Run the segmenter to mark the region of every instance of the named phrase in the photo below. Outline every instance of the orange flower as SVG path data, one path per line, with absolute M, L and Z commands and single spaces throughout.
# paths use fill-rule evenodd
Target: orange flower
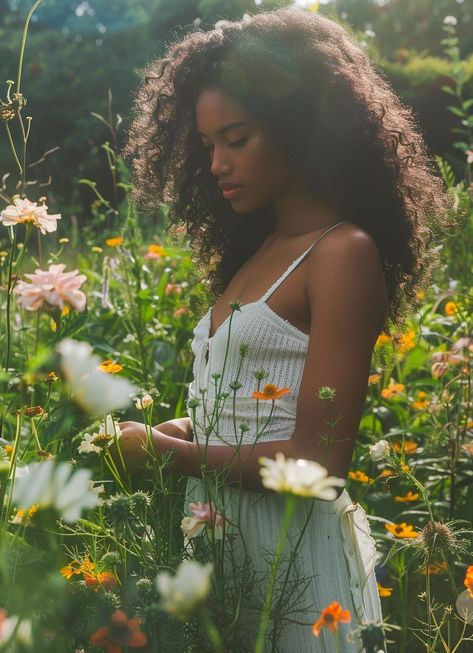
M 61 568 L 60 571 L 61 575 L 68 580 L 69 580 L 75 575 L 81 574 L 80 561 L 74 560 L 67 565 Z
M 368 484 L 370 484 L 374 482 L 366 473 L 360 470 L 355 470 L 357 471 L 352 471 L 348 472 L 348 477 L 353 480 L 363 483 Z
M 425 292 L 426 291 L 420 290 L 416 292 L 416 298 L 420 301 L 422 301 L 425 297 Z
M 463 444 L 461 448 L 467 453 L 471 455 L 473 455 L 473 445 L 472 443 Z M 6 447 L 5 448 L 6 450 Z
M 412 330 L 402 334 L 396 334 L 394 338 L 394 343 L 396 351 L 400 352 L 404 352 L 409 350 L 415 347 L 416 343 L 414 339 L 416 336 L 416 332 Z
M 351 620 L 351 616 L 349 610 L 343 610 L 341 606 L 337 601 L 333 601 L 323 610 L 320 617 L 313 625 L 313 634 L 318 637 L 322 628 L 327 627 L 332 632 L 337 632 L 340 623 L 349 623 Z
M 104 372 L 114 374 L 119 372 L 123 370 L 123 366 L 117 363 L 113 363 L 110 359 L 106 359 L 97 367 Z
M 381 472 L 380 476 L 384 478 L 389 477 L 395 476 L 396 474 L 396 472 L 394 470 L 386 468 Z
M 381 597 L 388 597 L 392 595 L 393 589 L 392 587 L 383 587 L 378 581 L 377 584 L 378 590 L 380 598 Z
M 385 524 L 385 528 L 397 538 L 414 538 L 418 537 L 418 533 L 414 531 L 414 526 L 408 524 L 404 522 L 400 524 L 391 523 L 393 524 Z
M 187 307 L 183 306 L 181 307 L 180 307 L 174 311 L 173 316 L 174 317 L 176 318 L 181 316 L 182 315 L 187 314 L 189 313 L 189 309 Z
M 412 491 L 408 491 L 406 495 L 402 496 L 394 496 L 394 500 L 397 502 L 405 502 L 416 501 L 419 499 L 420 495 L 419 493 L 413 493 Z
M 416 410 L 425 410 L 429 407 L 430 403 L 426 398 L 428 394 L 424 391 L 418 391 L 417 394 L 417 400 L 412 402 L 411 401 L 411 406 Z
M 445 304 L 444 310 L 445 314 L 445 315 L 450 316 L 454 315 L 457 311 L 457 306 L 455 302 L 451 301 L 450 301 Z
M 473 565 L 471 565 L 467 568 L 464 583 L 464 584 L 468 591 L 468 592 L 472 598 L 473 596 Z
M 375 373 L 368 376 L 368 385 L 375 384 L 380 380 L 381 376 L 381 374 L 379 373 Z
M 448 568 L 448 564 L 444 561 L 442 562 L 435 562 L 427 566 L 422 567 L 419 571 L 423 574 L 427 574 L 427 571 L 430 575 L 435 574 L 439 574 L 445 572 Z
M 256 399 L 267 400 L 274 400 L 279 398 L 285 394 L 289 393 L 289 388 L 284 388 L 278 389 L 276 385 L 272 384 L 266 384 L 264 387 L 262 392 L 258 392 L 256 391 L 252 393 L 252 397 Z
M 117 582 L 116 575 L 109 571 L 104 571 L 94 574 L 84 574 L 84 579 L 86 586 L 98 591 L 100 587 L 106 590 L 111 589 L 116 586 Z
M 182 287 L 178 284 L 172 283 L 168 283 L 165 288 L 165 294 L 168 295 L 174 292 L 178 294 L 182 294 Z
M 404 443 L 400 442 L 393 442 L 393 449 L 399 454 L 403 453 L 408 454 L 412 454 L 416 453 L 418 445 L 415 441 L 411 440 L 405 440 Z
M 381 396 L 386 399 L 389 399 L 400 394 L 404 392 L 405 388 L 405 385 L 400 383 L 395 383 L 392 379 L 389 386 L 381 390 Z
M 122 647 L 126 646 L 134 648 L 141 648 L 147 645 L 148 639 L 146 635 L 140 630 L 141 619 L 135 618 L 129 620 L 124 612 L 120 610 L 116 610 L 110 617 L 110 625 L 101 627 L 94 633 L 90 636 L 90 642 L 97 646 L 102 646 L 107 648 L 108 653 L 122 653 Z
M 379 335 L 375 344 L 375 348 L 378 348 L 383 345 L 386 344 L 392 340 L 391 336 L 383 332 L 382 331 Z
M 121 237 L 113 237 L 111 238 L 110 238 L 105 241 L 106 245 L 110 246 L 111 247 L 117 247 L 123 244 L 125 238 Z

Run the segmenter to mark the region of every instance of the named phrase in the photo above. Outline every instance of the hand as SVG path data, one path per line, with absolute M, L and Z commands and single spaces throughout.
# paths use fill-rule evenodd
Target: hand
M 121 433 L 118 443 L 123 460 L 124 460 L 127 472 L 132 473 L 144 470 L 146 463 L 150 458 L 152 454 L 156 452 L 154 448 L 150 450 L 145 425 L 138 422 L 127 421 L 118 423 Z M 117 450 L 115 443 L 110 446 L 110 452 L 114 460 L 118 470 L 122 471 L 122 464 L 120 459 L 120 455 Z

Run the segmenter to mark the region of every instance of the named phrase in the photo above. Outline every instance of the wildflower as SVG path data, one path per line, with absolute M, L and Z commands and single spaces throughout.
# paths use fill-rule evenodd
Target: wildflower
M 364 472 L 360 470 L 355 470 L 357 471 L 350 471 L 347 476 L 351 479 L 361 483 L 368 484 L 369 484 L 373 483 L 373 479 L 372 479 Z
M 473 164 L 473 150 L 468 150 L 466 151 L 467 159 L 467 163 L 471 164 L 472 162 Z
M 20 295 L 20 301 L 25 310 L 35 311 L 41 308 L 44 303 L 53 307 L 57 307 L 62 310 L 67 304 L 79 312 L 84 310 L 86 303 L 86 295 L 78 289 L 86 279 L 86 275 L 79 275 L 77 269 L 64 274 L 65 264 L 51 264 L 46 272 L 37 268 L 34 274 L 27 274 L 23 275 L 32 282 L 19 281 L 13 292 Z
M 103 248 L 99 246 L 92 246 L 91 249 L 92 252 L 95 253 L 101 253 L 103 252 Z
M 382 598 L 391 596 L 393 589 L 392 587 L 384 587 L 378 582 L 377 581 L 378 592 L 380 597 L 382 597 Z
M 448 570 L 448 566 L 447 562 L 444 561 L 440 562 L 434 562 L 429 565 L 426 565 L 420 568 L 420 573 L 425 574 L 429 573 L 431 575 L 436 575 L 444 572 Z
M 32 505 L 28 510 L 21 508 L 17 510 L 15 516 L 11 519 L 11 523 L 16 524 L 20 524 L 29 523 L 32 517 L 38 510 L 39 506 L 37 505 Z
M 123 244 L 125 238 L 121 237 L 113 237 L 108 239 L 104 242 L 110 247 L 118 247 Z
M 137 410 L 145 410 L 152 406 L 154 402 L 152 397 L 148 394 L 144 394 L 142 397 L 138 397 L 134 399 L 135 407 L 136 405 Z
M 117 579 L 114 573 L 109 571 L 102 571 L 92 574 L 84 574 L 84 581 L 87 587 L 92 589 L 97 592 L 101 588 L 107 591 L 115 587 L 117 583 Z
M 272 384 L 266 384 L 261 392 L 254 391 L 252 394 L 252 398 L 263 400 L 274 400 L 279 398 L 285 394 L 289 393 L 289 388 L 284 388 L 278 389 L 276 385 Z
M 450 301 L 448 302 L 447 302 L 444 308 L 444 311 L 447 316 L 454 316 L 457 311 L 457 305 L 454 301 Z
M 275 460 L 261 456 L 258 461 L 262 466 L 260 470 L 263 485 L 278 492 L 285 492 L 298 496 L 316 498 L 326 500 L 333 500 L 338 496 L 334 486 L 344 487 L 345 480 L 327 475 L 327 470 L 315 461 L 300 459 L 285 458 L 284 454 L 277 452 Z
M 210 578 L 213 568 L 212 562 L 203 565 L 193 560 L 184 560 L 179 566 L 174 576 L 172 576 L 167 572 L 160 572 L 156 578 L 156 584 L 162 599 L 162 604 L 165 611 L 170 614 L 184 619 L 188 617 L 199 604 L 206 599 L 210 589 Z
M 456 26 L 457 24 L 457 19 L 455 16 L 447 15 L 449 16 L 445 16 L 443 20 L 443 24 L 451 26 Z
M 148 246 L 148 250 L 144 257 L 145 260 L 149 260 L 154 259 L 159 261 L 166 253 L 164 247 L 160 245 L 156 244 L 151 244 Z
M 31 648 L 33 643 L 32 636 L 32 630 L 31 621 L 27 620 L 22 620 L 17 616 L 14 615 L 7 617 L 6 612 L 2 609 L 0 609 L 0 647 L 4 650 L 3 645 L 8 644 L 15 643 L 20 645 L 20 650 L 24 650 L 24 648 Z M 12 650 L 10 646 L 8 646 L 8 650 Z M 17 650 L 16 645 L 14 650 Z
M 120 610 L 117 610 L 111 615 L 109 625 L 100 627 L 97 631 L 90 636 L 90 642 L 96 646 L 102 646 L 107 648 L 108 653 L 121 653 L 122 647 L 141 648 L 147 645 L 148 641 L 146 634 L 142 632 L 140 628 L 142 620 L 138 618 L 133 618 L 129 620 L 124 612 Z
M 375 443 L 376 444 L 371 445 L 369 450 L 372 461 L 378 461 L 384 459 L 389 453 L 390 449 L 390 445 L 388 441 L 384 439 L 382 439 Z
M 200 502 L 188 504 L 192 516 L 184 517 L 181 523 L 181 528 L 184 534 L 190 539 L 199 535 L 209 524 L 214 530 L 215 539 L 223 538 L 223 527 L 225 519 L 223 515 L 216 510 L 215 506 L 211 503 L 204 504 Z
M 411 491 L 409 491 L 403 496 L 394 496 L 394 500 L 397 502 L 408 502 L 415 501 L 419 500 L 420 495 L 419 493 L 415 493 Z
M 462 619 L 467 623 L 471 623 L 473 620 L 473 598 L 467 589 L 459 594 L 456 601 L 456 608 L 458 613 Z
M 13 494 L 13 500 L 16 505 L 20 505 L 24 509 L 28 509 L 37 504 L 39 509 L 52 508 L 56 510 L 66 522 L 73 522 L 78 520 L 84 508 L 94 508 L 97 504 L 97 496 L 89 491 L 89 480 L 91 476 L 91 471 L 87 469 L 81 469 L 74 471 L 71 465 L 66 462 L 56 464 L 55 460 L 45 460 L 47 461 L 31 464 L 29 473 L 16 481 Z
M 394 442 L 393 447 L 394 451 L 399 454 L 403 453 L 408 454 L 413 454 L 417 452 L 418 445 L 415 441 L 411 440 L 405 440 L 402 442 Z
M 394 342 L 395 348 L 397 351 L 402 353 L 414 348 L 416 345 L 415 340 L 416 332 L 411 330 L 403 334 L 396 334 L 393 340 Z
M 47 212 L 47 207 L 44 203 L 38 206 L 36 202 L 31 202 L 27 199 L 15 198 L 14 205 L 10 205 L 0 213 L 0 219 L 4 226 L 12 226 L 18 224 L 31 223 L 40 230 L 43 235 L 57 230 L 57 221 L 62 218 L 60 214 L 49 215 Z
M 394 476 L 396 476 L 396 472 L 392 469 L 387 468 L 383 470 L 380 475 L 383 478 L 388 478 Z
M 61 238 L 59 240 L 60 245 L 61 244 L 68 244 L 70 242 L 69 238 L 65 237 Z
M 414 531 L 414 526 L 408 524 L 404 522 L 400 524 L 391 523 L 393 524 L 385 524 L 385 528 L 397 538 L 417 538 L 420 534 Z
M 112 419 L 111 415 L 107 415 L 105 420 L 100 426 L 98 433 L 90 434 L 86 433 L 78 448 L 78 453 L 102 453 L 106 447 L 109 447 L 115 439 L 121 437 L 121 432 L 117 421 Z
M 60 570 L 61 575 L 69 581 L 74 575 L 80 575 L 82 572 L 80 566 L 80 562 L 77 560 L 73 560 L 68 564 L 62 567 Z
M 327 607 L 323 609 L 320 617 L 313 625 L 313 634 L 318 637 L 322 628 L 327 627 L 332 632 L 337 632 L 340 623 L 349 623 L 351 620 L 351 616 L 349 610 L 343 610 L 341 606 L 337 601 L 332 601 Z
M 53 371 L 52 371 L 48 373 L 45 380 L 46 380 L 46 382 L 51 384 L 57 382 L 58 378 L 59 378 L 55 372 Z
M 182 289 L 180 285 L 178 284 L 172 283 L 168 283 L 165 288 L 165 293 L 166 295 L 170 295 L 172 293 L 180 294 L 182 293 Z
M 473 443 L 468 443 L 463 445 L 462 444 L 462 449 L 467 453 L 470 455 L 473 455 Z
M 420 290 L 416 292 L 416 298 L 420 301 L 422 301 L 425 297 L 425 292 L 426 291 Z
M 37 406 L 24 407 L 24 411 L 25 415 L 32 417 L 45 415 L 44 414 L 44 410 L 42 406 L 37 405 Z
M 189 313 L 189 309 L 187 307 L 183 306 L 178 308 L 174 311 L 173 316 L 175 318 L 179 317 L 182 315 L 187 314 Z
M 390 384 L 385 388 L 381 392 L 381 396 L 386 399 L 390 399 L 397 396 L 405 391 L 405 385 L 401 383 L 396 383 L 391 378 Z
M 99 365 L 99 369 L 104 372 L 112 374 L 118 373 L 124 369 L 123 366 L 118 363 L 115 363 L 108 359 L 106 359 Z
M 381 332 L 378 337 L 375 344 L 375 348 L 377 349 L 385 344 L 386 344 L 392 340 L 391 336 L 383 332 Z
M 336 392 L 335 388 L 331 388 L 330 386 L 323 386 L 319 389 L 318 393 L 318 397 L 323 400 L 331 400 L 335 398 L 336 394 Z
M 428 394 L 424 391 L 418 391 L 417 394 L 417 399 L 411 403 L 412 408 L 416 410 L 425 410 L 429 407 L 430 403 L 426 398 Z
M 60 365 L 75 400 L 89 415 L 103 415 L 125 407 L 129 404 L 132 395 L 136 393 L 137 388 L 126 379 L 107 374 L 98 369 L 100 362 L 99 358 L 93 354 L 90 344 L 69 339 L 64 339 L 57 345 L 57 349 L 61 355 Z
M 374 374 L 370 374 L 368 378 L 368 383 L 369 385 L 373 385 L 377 383 L 381 378 L 381 374 L 379 373 L 372 373 Z

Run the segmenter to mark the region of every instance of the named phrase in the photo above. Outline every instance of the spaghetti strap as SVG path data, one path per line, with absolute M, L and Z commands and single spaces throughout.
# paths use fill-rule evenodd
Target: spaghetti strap
M 319 240 L 333 229 L 342 224 L 348 223 L 348 221 L 342 221 L 334 225 L 333 225 L 324 232 L 296 259 L 291 263 L 287 269 L 274 283 L 266 292 L 260 299 L 261 302 L 266 302 L 279 286 L 304 258 L 309 253 L 312 248 Z

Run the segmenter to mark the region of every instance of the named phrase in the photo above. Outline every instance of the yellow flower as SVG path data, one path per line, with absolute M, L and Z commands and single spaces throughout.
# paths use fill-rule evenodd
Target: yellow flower
M 62 567 L 60 570 L 61 575 L 69 581 L 74 575 L 78 575 L 82 573 L 80 568 L 80 564 L 78 560 L 74 560 L 67 565 Z
M 157 244 L 150 244 L 148 247 L 148 252 L 156 255 L 163 256 L 166 254 L 165 248 L 161 245 Z
M 18 509 L 15 515 L 12 519 L 12 523 L 17 524 L 28 522 L 31 518 L 38 510 L 39 506 L 38 504 L 34 504 L 28 509 Z
M 266 384 L 261 392 L 256 391 L 252 393 L 252 397 L 256 399 L 265 400 L 274 400 L 279 398 L 285 394 L 289 393 L 289 388 L 284 388 L 278 389 L 276 385 L 272 384 Z
M 420 301 L 422 301 L 425 297 L 425 292 L 426 291 L 420 290 L 416 292 L 416 298 Z
M 400 524 L 394 524 L 396 523 L 389 524 L 385 524 L 385 528 L 397 538 L 414 538 L 418 537 L 418 533 L 414 531 L 414 526 L 408 524 L 404 522 Z
M 416 336 L 416 332 L 412 330 L 402 334 L 396 334 L 394 340 L 394 344 L 397 351 L 402 352 L 408 351 L 416 346 L 414 339 Z
M 391 379 L 390 383 L 387 388 L 382 389 L 381 394 L 382 398 L 386 399 L 390 399 L 404 392 L 405 390 L 405 385 L 401 383 L 396 383 Z
M 97 367 L 104 372 L 114 374 L 119 372 L 123 370 L 123 366 L 117 363 L 113 363 L 110 359 L 106 359 Z
M 404 443 L 400 442 L 393 442 L 393 449 L 399 454 L 403 453 L 408 454 L 413 454 L 417 452 L 418 445 L 415 441 L 411 440 L 405 440 Z
M 117 247 L 123 244 L 125 238 L 121 237 L 113 237 L 111 238 L 110 238 L 105 241 L 106 245 L 110 246 L 111 247 Z
M 408 491 L 406 495 L 402 496 L 396 495 L 398 496 L 394 496 L 394 500 L 397 502 L 405 502 L 416 501 L 419 499 L 420 495 L 419 493 L 415 493 L 411 491 Z
M 401 464 L 401 470 L 405 473 L 409 473 L 411 471 L 411 467 L 407 464 Z
M 457 311 L 457 305 L 454 301 L 451 301 L 447 302 L 444 308 L 444 311 L 447 316 L 452 316 L 453 314 L 454 316 Z
M 381 597 L 388 597 L 392 595 L 393 589 L 392 587 L 383 587 L 378 581 L 377 584 L 378 590 L 380 598 Z
M 381 376 L 381 374 L 379 373 L 375 373 L 368 376 L 368 385 L 375 384 L 380 380 Z
M 370 484 L 373 483 L 373 479 L 372 479 L 364 472 L 360 470 L 355 470 L 357 471 L 351 471 L 348 473 L 348 477 L 353 480 L 366 484 Z
M 375 344 L 375 348 L 378 348 L 385 344 L 386 344 L 392 340 L 392 336 L 389 335 L 383 332 L 381 332 L 378 337 Z
M 99 253 L 103 252 L 103 248 L 98 246 L 92 246 L 91 249 L 91 251 L 95 253 Z
M 380 476 L 384 478 L 391 477 L 396 475 L 395 471 L 391 469 L 385 469 L 381 472 Z
M 65 244 L 69 243 L 69 238 L 65 237 L 63 237 L 59 239 L 59 243 L 61 244 Z
M 417 392 L 417 397 L 416 401 L 411 402 L 411 406 L 416 410 L 425 410 L 429 407 L 430 403 L 426 398 L 427 397 L 427 393 L 426 392 L 421 390 Z

